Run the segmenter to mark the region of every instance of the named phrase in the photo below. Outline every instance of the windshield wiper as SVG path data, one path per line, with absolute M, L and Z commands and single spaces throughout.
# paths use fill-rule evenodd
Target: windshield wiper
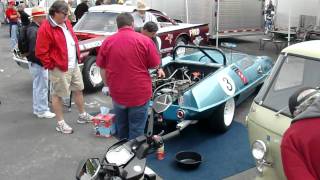
M 285 106 L 285 107 L 281 109 L 275 113 L 275 116 L 278 116 L 285 111 L 288 107 L 289 106 Z

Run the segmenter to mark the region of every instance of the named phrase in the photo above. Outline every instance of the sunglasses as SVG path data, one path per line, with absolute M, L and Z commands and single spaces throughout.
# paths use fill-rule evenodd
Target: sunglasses
M 68 12 L 67 12 L 59 11 L 61 12 L 57 12 L 63 14 L 65 16 L 69 15 L 68 14 Z

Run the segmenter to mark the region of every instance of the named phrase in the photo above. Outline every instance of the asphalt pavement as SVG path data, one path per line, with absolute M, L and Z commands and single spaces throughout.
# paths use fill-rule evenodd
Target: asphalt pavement
M 9 48 L 10 42 L 9 37 L 8 26 L 1 25 L 0 29 L 0 76 L 0 132 L 0 179 L 7 180 L 24 179 L 29 180 L 67 180 L 74 179 L 77 166 L 80 160 L 89 157 L 102 157 L 107 147 L 116 142 L 115 138 L 98 138 L 93 135 L 93 128 L 91 124 L 80 125 L 76 123 L 78 113 L 73 103 L 71 112 L 65 111 L 65 120 L 74 129 L 74 133 L 70 135 L 63 135 L 55 131 L 56 119 L 40 119 L 35 117 L 32 113 L 32 81 L 31 76 L 28 70 L 18 67 L 13 60 Z M 277 56 L 276 49 L 272 45 L 266 46 L 264 51 L 258 50 L 259 46 L 258 40 L 260 36 L 254 36 L 238 39 L 228 39 L 229 42 L 234 42 L 239 45 L 234 49 L 254 55 L 268 55 L 275 59 Z M 100 105 L 111 107 L 111 103 L 110 98 L 104 96 L 99 92 L 85 94 L 85 106 L 88 112 L 95 112 L 99 110 Z M 253 96 L 251 96 L 236 109 L 236 114 L 235 119 L 243 123 L 252 101 Z M 255 173 L 253 168 L 249 170 L 227 179 L 253 179 Z

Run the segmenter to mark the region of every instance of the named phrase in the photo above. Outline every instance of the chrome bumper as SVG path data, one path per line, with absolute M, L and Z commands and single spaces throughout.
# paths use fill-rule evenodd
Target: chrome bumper
M 19 53 L 18 51 L 14 50 L 13 55 L 13 59 L 17 64 L 19 66 L 24 69 L 29 69 L 28 62 L 27 58 L 26 57 L 22 57 Z M 83 63 L 79 64 L 78 65 L 79 67 L 82 71 Z
M 15 50 L 14 49 L 13 55 L 13 59 L 17 64 L 17 65 L 21 67 L 21 68 L 28 69 L 28 62 L 26 57 L 24 57 L 20 56 L 18 52 Z

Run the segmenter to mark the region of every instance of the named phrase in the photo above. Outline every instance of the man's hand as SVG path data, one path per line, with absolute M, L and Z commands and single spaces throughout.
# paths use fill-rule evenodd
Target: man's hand
M 161 68 L 157 70 L 158 77 L 161 78 L 165 78 L 165 73 L 162 68 Z
M 104 86 L 101 91 L 103 95 L 108 96 L 110 95 L 109 90 L 109 88 L 105 86 Z

